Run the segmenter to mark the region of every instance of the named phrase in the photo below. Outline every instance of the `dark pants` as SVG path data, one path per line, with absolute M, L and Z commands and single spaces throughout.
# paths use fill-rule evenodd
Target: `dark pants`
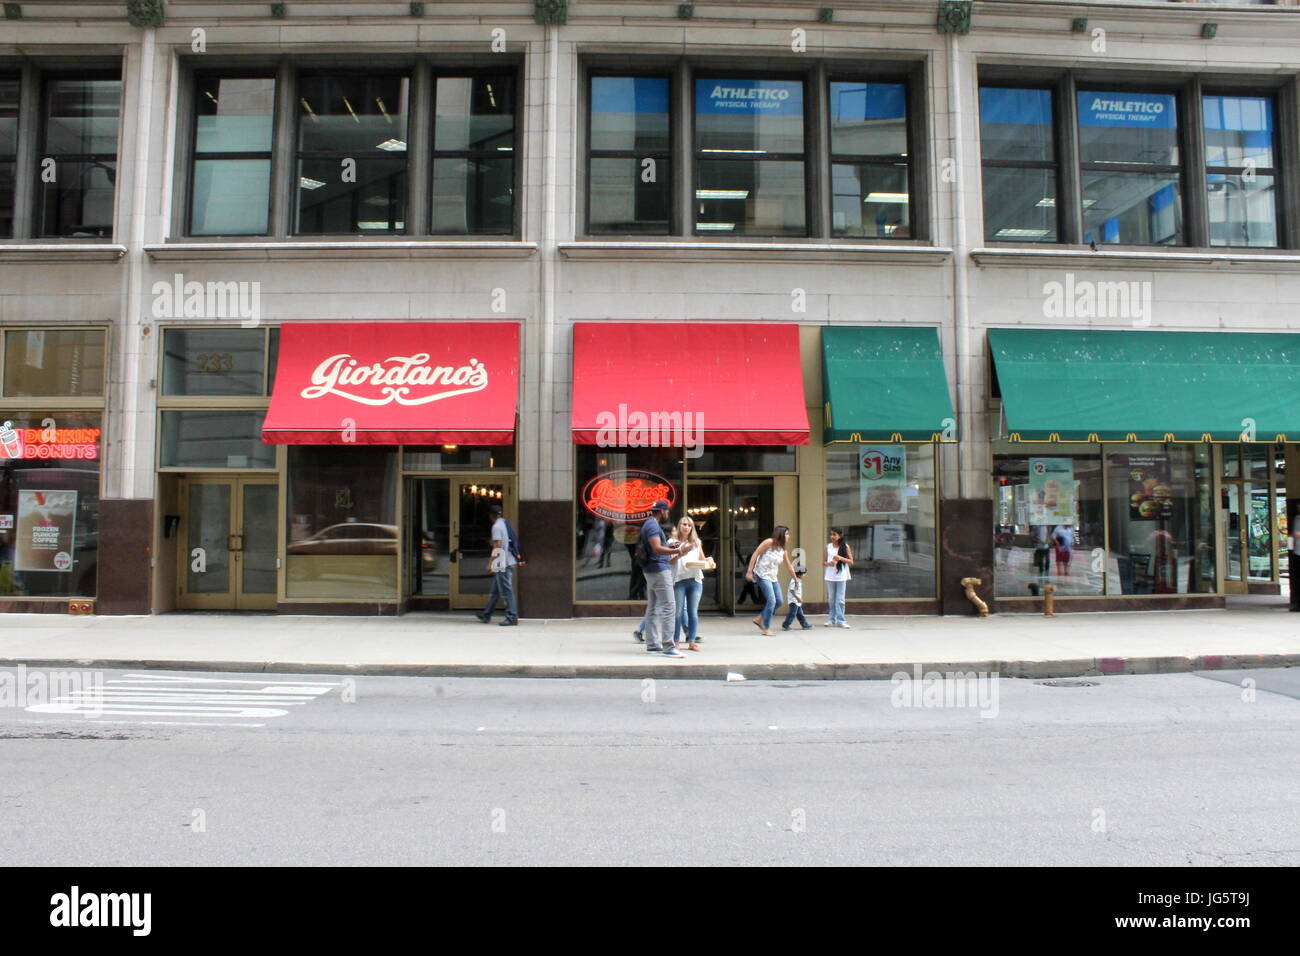
M 796 618 L 796 616 L 802 627 L 806 628 L 811 626 L 807 620 L 801 605 L 791 603 L 788 612 L 783 623 L 783 629 L 789 629 Z
M 1288 550 L 1288 573 L 1290 593 L 1289 606 L 1291 611 L 1300 611 L 1300 557 Z

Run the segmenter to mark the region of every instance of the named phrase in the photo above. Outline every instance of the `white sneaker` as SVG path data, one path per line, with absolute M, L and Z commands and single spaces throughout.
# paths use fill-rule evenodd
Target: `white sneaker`
M 823 626 L 826 627 L 832 627 L 834 626 L 833 622 L 829 621 L 825 622 L 824 622 Z
M 838 625 L 840 628 L 851 629 L 851 625 L 846 622 L 842 622 Z

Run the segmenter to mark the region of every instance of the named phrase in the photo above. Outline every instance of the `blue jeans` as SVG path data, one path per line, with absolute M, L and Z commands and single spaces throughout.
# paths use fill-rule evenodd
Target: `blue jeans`
M 811 626 L 808 622 L 801 605 L 792 603 L 789 606 L 788 612 L 782 625 L 784 629 L 789 629 L 793 621 L 797 618 L 803 628 L 807 628 Z
M 759 589 L 759 593 L 765 597 L 765 603 L 760 613 L 763 629 L 770 630 L 771 620 L 780 601 L 780 591 L 778 582 L 756 577 L 755 582 Z
M 678 611 L 674 634 L 675 643 L 684 630 L 688 642 L 694 643 L 698 632 L 698 608 L 702 594 L 703 581 L 688 578 L 676 582 L 674 586 L 675 601 Z
M 493 573 L 493 582 L 488 602 L 484 611 L 484 617 L 490 618 L 499 600 L 505 604 L 505 620 L 512 622 L 517 621 L 517 612 L 513 584 L 513 566 L 501 571 Z
M 835 625 L 846 622 L 845 613 L 845 597 L 847 581 L 825 581 L 826 585 L 829 608 L 830 624 Z

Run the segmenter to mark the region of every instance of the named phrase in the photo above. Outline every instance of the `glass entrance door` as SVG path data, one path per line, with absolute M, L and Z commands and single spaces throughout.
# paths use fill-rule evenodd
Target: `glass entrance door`
M 1264 584 L 1276 582 L 1279 538 L 1272 473 L 1275 466 L 1275 451 L 1270 445 L 1224 445 L 1221 452 L 1223 464 L 1220 487 L 1220 515 L 1224 546 L 1224 592 L 1230 594 L 1248 592 L 1251 584 Z
M 504 482 L 486 483 L 479 479 L 417 477 L 408 480 L 406 502 L 406 593 L 412 596 L 446 598 L 451 609 L 481 609 L 491 588 L 492 576 L 488 568 L 491 551 L 490 518 L 492 505 L 506 506 L 507 486 Z
M 272 478 L 187 478 L 181 485 L 182 521 L 180 535 L 185 547 L 181 554 L 179 607 L 187 609 L 236 610 L 274 610 L 276 605 L 277 573 L 278 484 Z
M 748 561 L 757 545 L 770 534 L 774 523 L 773 504 L 773 487 L 771 479 L 691 479 L 688 484 L 686 513 L 694 519 L 706 555 L 715 558 L 717 570 L 706 572 L 700 608 L 723 611 L 732 614 L 760 609 L 763 602 L 755 584 L 746 580 Z

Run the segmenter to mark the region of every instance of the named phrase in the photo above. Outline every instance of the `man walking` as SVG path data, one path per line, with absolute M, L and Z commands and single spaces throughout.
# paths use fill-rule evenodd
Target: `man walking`
M 514 536 L 500 506 L 495 504 L 490 508 L 492 552 L 487 568 L 493 575 L 493 583 L 485 610 L 475 615 L 484 623 L 490 623 L 491 616 L 499 600 L 505 605 L 505 618 L 499 626 L 516 626 L 518 622 L 513 583 L 513 575 L 517 560 L 513 543 Z
M 677 552 L 677 541 L 670 544 L 660 523 L 669 519 L 670 504 L 661 498 L 652 505 L 650 517 L 646 518 L 641 527 L 638 550 L 646 584 L 647 605 L 645 635 L 647 652 L 674 658 L 684 658 L 673 642 L 673 627 L 676 611 L 670 560 Z

